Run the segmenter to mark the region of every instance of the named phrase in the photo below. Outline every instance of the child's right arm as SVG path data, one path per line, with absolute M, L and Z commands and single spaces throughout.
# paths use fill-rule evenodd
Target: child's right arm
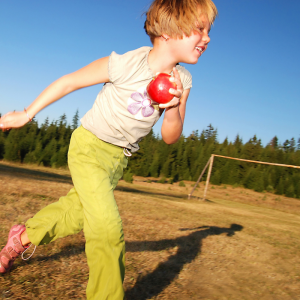
M 48 86 L 30 105 L 27 109 L 27 114 L 25 111 L 19 112 L 12 112 L 8 113 L 1 118 L 0 119 L 0 129 L 5 130 L 21 127 L 24 125 L 40 111 L 47 106 L 68 94 L 76 90 L 86 87 L 101 83 L 109 82 L 108 67 L 108 63 L 109 57 L 105 57 L 95 61 L 79 70 L 64 76 L 60 78 Z

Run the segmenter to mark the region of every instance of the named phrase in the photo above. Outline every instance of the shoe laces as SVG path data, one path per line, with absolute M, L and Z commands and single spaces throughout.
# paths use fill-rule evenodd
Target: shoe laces
M 34 244 L 30 244 L 30 245 L 27 249 L 23 251 L 21 256 L 22 260 L 26 261 L 27 260 L 31 258 L 34 253 L 36 249 L 36 245 L 34 248 L 32 253 L 26 258 L 24 258 L 24 253 L 30 248 L 32 248 L 30 247 Z

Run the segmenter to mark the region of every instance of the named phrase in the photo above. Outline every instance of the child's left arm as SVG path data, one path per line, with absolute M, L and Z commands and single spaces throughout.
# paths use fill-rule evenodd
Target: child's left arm
M 163 122 L 161 130 L 162 137 L 165 143 L 170 144 L 177 142 L 181 135 L 183 129 L 183 125 L 185 116 L 186 107 L 186 103 L 189 95 L 190 89 L 184 90 L 183 89 L 180 77 L 178 72 L 176 68 L 173 68 L 173 72 L 174 76 L 170 80 L 176 83 L 178 90 L 172 89 L 169 92 L 175 96 L 171 101 L 166 104 L 160 104 L 159 107 L 166 110 L 165 111 Z

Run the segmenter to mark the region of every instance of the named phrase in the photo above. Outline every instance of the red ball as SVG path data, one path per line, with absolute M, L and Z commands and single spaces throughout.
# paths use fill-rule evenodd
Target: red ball
M 150 99 L 158 103 L 163 104 L 167 103 L 173 99 L 174 95 L 169 93 L 169 88 L 177 89 L 177 87 L 175 83 L 170 81 L 169 79 L 171 76 L 165 73 L 159 73 L 158 75 L 154 77 L 147 87 L 147 92 Z

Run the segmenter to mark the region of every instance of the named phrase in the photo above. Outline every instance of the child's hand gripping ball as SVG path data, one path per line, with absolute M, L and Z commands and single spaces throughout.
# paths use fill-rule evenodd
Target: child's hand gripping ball
M 170 93 L 169 92 L 170 88 L 177 90 L 177 85 L 169 80 L 171 76 L 165 73 L 159 73 L 158 75 L 154 77 L 147 87 L 147 91 L 149 98 L 157 103 L 163 104 L 167 103 L 173 99 L 174 95 Z

